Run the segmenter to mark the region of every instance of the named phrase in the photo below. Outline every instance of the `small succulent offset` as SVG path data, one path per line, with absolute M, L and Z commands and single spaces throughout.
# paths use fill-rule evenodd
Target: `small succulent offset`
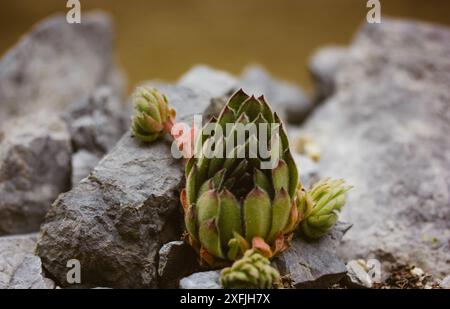
M 175 120 L 176 113 L 174 109 L 169 107 L 168 100 L 166 96 L 160 93 L 155 89 L 150 89 L 143 87 L 139 87 L 134 95 L 133 101 L 134 109 L 134 113 L 132 121 L 132 132 L 133 136 L 144 142 L 152 142 L 159 138 L 166 133 L 170 133 Z
M 277 270 L 270 266 L 269 260 L 257 251 L 253 249 L 251 250 L 247 250 L 243 257 L 237 261 L 230 267 L 223 269 L 221 276 L 221 283 L 224 288 L 237 289 L 267 289 L 272 288 L 273 284 L 280 281 L 280 276 Z
M 299 208 L 299 212 L 303 214 L 303 218 L 300 224 L 300 228 L 303 234 L 309 238 L 314 239 L 319 238 L 330 231 L 336 222 L 340 211 L 346 202 L 347 193 L 351 188 L 351 186 L 346 186 L 344 180 L 340 179 L 341 180 L 324 179 L 315 184 L 313 188 L 309 191 L 301 190 L 298 191 Z

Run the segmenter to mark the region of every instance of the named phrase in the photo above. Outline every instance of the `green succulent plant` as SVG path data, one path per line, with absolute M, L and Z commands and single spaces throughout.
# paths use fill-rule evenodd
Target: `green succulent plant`
M 133 101 L 134 112 L 132 122 L 132 132 L 133 136 L 144 142 L 152 142 L 159 138 L 166 133 L 169 133 L 174 123 L 176 114 L 175 110 L 169 107 L 168 100 L 166 96 L 155 89 L 150 89 L 140 86 L 134 94 Z
M 302 190 L 298 190 L 298 203 L 299 211 L 303 217 L 300 226 L 302 233 L 309 238 L 314 239 L 319 238 L 330 231 L 338 219 L 338 215 L 342 208 L 346 202 L 347 192 L 353 187 L 345 185 L 345 181 L 341 179 L 337 180 L 333 180 L 328 178 L 320 181 L 315 184 L 312 189 L 308 191 Z
M 220 279 L 223 287 L 233 289 L 268 289 L 273 287 L 273 284 L 280 281 L 280 276 L 277 270 L 271 266 L 269 260 L 263 256 L 256 250 L 251 249 L 246 251 L 243 257 L 231 266 L 222 270 Z
M 241 90 L 233 95 L 221 112 L 217 120 L 213 119 L 210 123 L 215 128 L 214 133 L 206 134 L 205 127 L 199 134 L 197 149 L 210 149 L 222 155 L 209 157 L 203 153 L 188 160 L 185 168 L 186 178 L 186 188 L 182 191 L 181 199 L 185 212 L 185 223 L 190 243 L 199 251 L 202 260 L 213 266 L 216 261 L 233 261 L 239 259 L 247 249 L 254 247 L 266 256 L 270 257 L 286 248 L 292 233 L 298 223 L 297 190 L 299 179 L 297 168 L 290 151 L 288 138 L 280 120 L 263 97 L 248 96 Z M 238 140 L 238 126 L 248 124 L 268 124 L 268 127 L 258 126 L 258 134 L 245 133 L 242 142 L 235 145 L 231 142 Z M 262 146 L 268 148 L 271 154 L 275 154 L 280 158 L 271 169 L 261 168 L 261 163 L 266 162 L 261 150 Z M 262 141 L 259 137 L 265 134 L 259 130 L 267 130 L 267 136 L 274 136 L 273 140 Z M 252 154 L 250 145 L 258 145 Z M 278 129 L 279 134 L 275 134 L 274 128 Z M 224 135 L 218 135 L 221 130 Z M 275 127 L 269 125 L 274 123 Z

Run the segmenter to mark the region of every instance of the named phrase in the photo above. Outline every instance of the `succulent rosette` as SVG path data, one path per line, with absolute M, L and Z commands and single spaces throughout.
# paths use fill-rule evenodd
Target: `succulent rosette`
M 176 113 L 174 109 L 169 107 L 168 100 L 166 96 L 155 89 L 150 89 L 143 87 L 139 87 L 135 93 L 133 99 L 134 112 L 132 122 L 132 132 L 133 136 L 144 142 L 152 142 L 159 138 L 165 134 L 170 132 L 175 120 Z
M 267 289 L 272 288 L 275 283 L 280 281 L 280 276 L 277 270 L 272 267 L 268 259 L 260 254 L 257 250 L 247 250 L 242 258 L 236 262 L 230 267 L 223 269 L 221 273 L 221 283 L 224 288 L 237 289 Z
M 185 213 L 185 223 L 190 244 L 200 253 L 201 260 L 212 266 L 221 261 L 233 261 L 241 258 L 247 249 L 254 248 L 266 257 L 271 257 L 286 248 L 292 233 L 298 223 L 297 188 L 299 180 L 297 168 L 290 151 L 288 138 L 279 117 L 271 109 L 264 97 L 249 96 L 241 90 L 233 95 L 221 112 L 217 120 L 213 119 L 201 131 L 197 139 L 196 155 L 188 160 L 185 168 L 186 178 L 186 186 L 181 195 L 181 199 Z M 243 127 L 250 128 L 253 123 L 255 130 L 241 132 Z
M 339 213 L 346 202 L 347 192 L 353 187 L 345 185 L 345 181 L 341 179 L 337 180 L 329 179 L 330 178 L 319 181 L 315 184 L 311 190 L 307 191 L 303 189 L 298 191 L 298 210 L 302 215 L 302 219 L 300 225 L 300 229 L 305 236 L 312 239 L 320 238 L 331 230 L 335 223 L 337 222 Z

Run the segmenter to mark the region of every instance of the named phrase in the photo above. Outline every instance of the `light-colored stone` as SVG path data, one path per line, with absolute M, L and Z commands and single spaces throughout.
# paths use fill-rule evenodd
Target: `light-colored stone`
M 1 127 L 3 139 L 0 143 L 0 235 L 27 233 L 38 231 L 40 225 L 51 204 L 59 194 L 70 188 L 71 164 L 71 157 L 72 151 L 69 134 L 65 123 L 53 114 L 45 112 L 13 119 Z
M 371 276 L 369 275 L 364 266 L 360 262 L 356 260 L 351 260 L 353 261 L 349 261 L 346 265 L 347 271 L 346 278 L 347 276 L 348 285 L 351 287 L 355 287 L 371 288 L 373 284 Z
M 36 256 L 34 254 L 36 243 L 36 234 L 31 234 L 29 235 L 0 237 L 0 289 L 51 289 L 55 288 L 54 281 L 44 277 L 40 259 Z
M 369 257 L 377 258 L 383 263 L 397 263 L 417 266 L 436 276 L 443 276 L 450 268 L 450 145 L 449 141 L 450 121 L 450 29 L 418 22 L 395 20 L 385 18 L 382 24 L 364 26 L 349 49 L 346 63 L 337 74 L 335 92 L 308 120 L 303 129 L 322 146 L 322 158 L 319 165 L 320 177 L 344 178 L 354 187 L 351 191 L 341 219 L 355 225 L 345 236 L 340 251 L 345 260 Z
M 212 97 L 217 97 L 230 95 L 238 86 L 238 80 L 233 76 L 227 72 L 211 68 L 205 65 L 198 65 L 195 66 L 182 76 L 178 82 L 178 85 L 190 88 L 199 91 L 203 91 L 207 93 Z
M 64 15 L 49 18 L 39 23 L 14 46 L 0 61 L 0 124 L 9 118 L 46 109 L 51 112 L 61 111 L 74 102 L 83 98 L 91 93 L 100 86 L 109 85 L 117 92 L 122 93 L 123 79 L 114 63 L 113 50 L 113 32 L 112 23 L 109 17 L 102 13 L 84 13 L 82 24 L 68 24 Z
M 222 289 L 220 282 L 220 271 L 209 271 L 203 272 L 195 273 L 187 277 L 180 280 L 180 288 L 183 289 Z

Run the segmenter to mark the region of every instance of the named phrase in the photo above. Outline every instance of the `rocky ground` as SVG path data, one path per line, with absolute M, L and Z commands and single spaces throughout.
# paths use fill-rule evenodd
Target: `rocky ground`
M 100 13 L 85 15 L 82 25 L 68 25 L 63 17 L 52 18 L 37 24 L 0 62 L 0 288 L 110 287 L 119 288 L 220 288 L 218 271 L 201 268 L 192 249 L 182 241 L 183 226 L 179 195 L 184 180 L 182 162 L 171 157 L 170 140 L 162 140 L 150 145 L 139 144 L 128 132 L 130 109 L 124 97 L 125 80 L 113 60 L 114 35 L 111 20 Z M 177 120 L 191 123 L 194 114 L 212 115 L 223 103 L 223 98 L 240 88 L 257 95 L 263 94 L 286 123 L 292 141 L 306 141 L 315 147 L 299 147 L 296 157 L 303 183 L 310 184 L 320 177 L 343 177 L 354 186 L 340 220 L 332 232 L 315 243 L 297 237 L 289 250 L 273 261 L 283 277 L 284 287 L 293 288 L 450 288 L 450 143 L 447 137 L 450 127 L 450 29 L 416 22 L 384 19 L 382 24 L 362 27 L 349 47 L 325 47 L 312 57 L 309 67 L 316 84 L 314 96 L 308 96 L 295 85 L 274 78 L 261 67 L 249 67 L 239 77 L 201 65 L 195 67 L 174 83 L 144 81 L 164 92 L 177 111 Z M 68 260 L 80 260 L 82 282 L 74 285 L 67 281 Z

